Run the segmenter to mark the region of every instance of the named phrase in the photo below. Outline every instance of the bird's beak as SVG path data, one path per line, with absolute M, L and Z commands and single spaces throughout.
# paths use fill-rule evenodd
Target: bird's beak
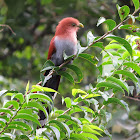
M 78 27 L 84 28 L 84 25 L 81 23 L 79 23 Z

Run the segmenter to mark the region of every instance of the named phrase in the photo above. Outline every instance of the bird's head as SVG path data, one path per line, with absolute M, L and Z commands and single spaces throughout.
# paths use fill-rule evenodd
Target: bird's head
M 71 34 L 72 33 L 76 34 L 76 33 L 80 27 L 82 28 L 85 26 L 83 24 L 79 22 L 80 21 L 76 19 L 71 17 L 66 17 L 68 18 L 65 18 L 61 20 L 56 28 L 56 35 Z

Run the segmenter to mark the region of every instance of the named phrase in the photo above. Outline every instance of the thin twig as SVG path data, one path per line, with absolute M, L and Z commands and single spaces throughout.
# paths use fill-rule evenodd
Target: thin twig
M 4 24 L 0 24 L 1 27 L 7 27 L 15 36 L 16 34 L 9 25 Z M 4 31 L 2 30 L 4 29 L 0 30 L 0 31 Z
M 99 109 L 101 110 L 98 110 L 98 114 L 100 114 L 102 109 L 104 109 L 105 105 L 101 105 L 103 106 Z M 89 122 L 93 123 L 96 118 L 94 118 Z M 113 92 L 109 98 L 111 98 L 115 95 L 114 94 Z
M 140 101 L 140 99 L 132 97 L 126 96 L 123 97 L 129 99 L 136 101 Z
M 8 126 L 12 121 L 17 114 L 21 108 L 20 106 L 19 108 L 13 116 L 6 125 L 2 130 L 1 132 L 0 130 L 0 134 L 2 134 Z
M 67 109 L 64 113 L 61 114 L 63 115 L 70 111 L 72 108 Z M 82 99 L 86 99 L 86 97 L 90 94 L 88 94 Z M 78 105 L 79 102 L 78 102 L 74 105 Z

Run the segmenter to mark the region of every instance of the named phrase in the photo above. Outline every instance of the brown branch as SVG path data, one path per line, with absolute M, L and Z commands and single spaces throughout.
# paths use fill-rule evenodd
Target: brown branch
M 13 116 L 12 118 L 11 116 L 11 118 L 4 128 L 3 128 L 1 132 L 0 130 L 0 134 L 2 134 L 4 131 L 12 121 L 17 114 L 21 108 L 20 106 L 19 108 Z
M 126 96 L 123 97 L 129 99 L 136 101 L 140 101 L 140 99 L 132 97 Z
M 16 34 L 9 25 L 4 24 L 0 24 L 1 27 L 7 27 L 15 36 Z M 2 30 L 4 29 L 0 30 L 0 31 L 4 31 Z

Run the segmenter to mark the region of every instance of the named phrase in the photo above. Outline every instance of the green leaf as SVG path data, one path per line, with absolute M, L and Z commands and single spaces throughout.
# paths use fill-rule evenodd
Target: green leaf
M 58 116 L 58 118 L 62 118 L 70 120 L 72 120 L 70 116 L 68 115 L 62 115 Z
M 45 68 L 47 69 L 45 70 L 50 70 L 46 68 L 49 67 L 48 68 L 50 67 L 55 65 L 54 64 L 51 60 L 47 60 L 44 64 L 41 71 L 45 71 L 42 69 L 46 69 Z
M 140 21 L 140 16 L 135 16 L 135 19 L 139 21 Z
M 115 71 L 114 74 L 120 74 L 128 76 L 129 78 L 136 82 L 138 82 L 138 80 L 136 76 L 132 73 L 126 70 L 117 70 L 119 71 Z
M 82 98 L 85 99 L 96 97 L 100 96 L 102 95 L 98 94 L 93 93 L 93 94 L 86 95 L 82 95 Z
M 20 139 L 23 140 L 21 139 L 26 140 L 31 140 L 27 137 L 29 136 L 24 135 L 20 135 Z
M 40 74 L 40 78 L 42 82 L 42 86 L 44 86 L 48 80 L 53 76 L 51 75 L 44 76 L 41 72 Z
M 26 123 L 19 121 L 13 121 L 9 124 L 11 125 L 15 125 L 22 126 L 24 128 L 25 128 L 30 131 L 32 130 L 29 124 L 28 126 Z
M 113 30 L 116 25 L 116 22 L 115 21 L 111 19 L 107 19 L 107 20 L 103 22 L 106 23 L 108 27 L 108 29 L 109 31 Z
M 122 45 L 114 43 L 110 44 L 105 47 L 105 50 L 112 49 L 118 49 L 122 48 Z
M 136 11 L 139 7 L 139 0 L 132 0 L 134 4 L 135 8 Z
M 72 95 L 75 97 L 78 93 L 87 94 L 86 92 L 80 89 L 72 89 Z
M 120 105 L 125 109 L 126 109 L 126 110 L 129 114 L 129 109 L 127 104 L 126 106 L 126 103 L 124 101 L 120 100 L 117 98 L 108 98 L 108 100 L 106 101 L 104 100 L 103 104 L 106 105 L 110 104 L 111 103 L 119 104 Z
M 97 136 L 93 134 L 89 133 L 81 133 L 81 135 L 95 140 L 99 140 Z
M 129 52 L 127 51 L 126 50 L 123 54 L 122 58 L 125 60 L 128 56 L 130 56 Z
M 97 67 L 100 73 L 101 76 L 103 72 L 103 65 L 100 65 Z
M 21 114 L 17 114 L 14 118 L 14 120 L 17 119 L 29 120 L 33 122 L 34 122 L 40 126 L 41 126 L 40 122 L 33 116 L 25 113 L 19 113 Z
M 78 124 L 82 124 L 80 120 L 79 119 L 75 117 L 71 117 L 72 120 L 74 121 Z
M 58 71 L 57 73 L 62 76 L 66 78 L 72 83 L 74 84 L 75 83 L 73 78 L 69 73 L 62 71 Z
M 118 91 L 120 91 L 124 93 L 124 90 L 119 86 L 113 83 L 107 82 L 101 82 L 97 84 L 96 87 L 98 88 L 102 87 L 106 87 L 114 89 Z
M 93 110 L 91 108 L 84 106 L 80 106 L 80 108 L 84 111 L 94 114 L 95 114 Z
M 12 106 L 16 109 L 20 108 L 19 107 L 19 103 L 17 101 L 13 100 L 6 102 L 6 105 L 5 103 L 4 108 L 6 108 L 10 106 L 10 105 L 14 105 Z
M 77 134 L 73 133 L 75 134 L 71 134 L 71 138 L 74 140 L 87 140 L 89 139 L 85 137 L 85 136 L 81 134 Z
M 61 127 L 61 131 L 62 129 L 66 134 L 66 130 L 63 124 L 60 122 L 56 120 L 52 120 L 48 123 L 50 124 L 52 123 L 56 124 L 60 129 Z
M 1 90 L 0 92 L 0 96 L 1 96 L 9 90 Z
M 135 23 L 135 16 L 131 15 L 128 16 L 131 18 L 132 22 L 133 25 Z M 131 27 L 135 28 L 133 26 Z
M 7 92 L 5 96 L 3 97 L 9 96 L 13 96 L 14 93 Z
M 97 42 L 90 47 L 98 47 L 102 49 L 103 51 L 104 49 L 103 42 Z
M 78 102 L 78 103 L 84 100 L 83 99 L 82 97 L 79 97 L 75 99 L 74 102 Z
M 47 87 L 43 87 L 38 85 L 33 85 L 32 88 L 34 88 L 30 91 L 33 92 L 39 91 L 50 92 L 55 92 L 59 93 L 55 90 Z
M 96 112 L 97 111 L 99 106 L 99 102 L 95 99 L 93 98 L 89 100 L 91 101 L 91 102 L 95 107 Z
M 118 28 L 120 29 L 123 29 L 132 30 L 132 28 L 134 25 L 126 24 L 127 25 L 122 25 Z
M 36 98 L 45 100 L 50 101 L 52 102 L 51 98 L 48 96 L 44 94 L 40 93 L 30 93 L 29 95 L 28 93 L 29 99 Z
M 50 70 L 56 68 L 56 66 L 49 66 L 44 68 L 39 72 L 45 72 L 43 71 Z
M 120 99 L 121 103 L 126 107 L 124 107 L 127 111 L 129 114 L 130 110 L 127 103 L 125 101 L 121 100 Z
M 87 43 L 89 47 L 93 42 L 95 38 L 90 30 L 87 34 Z
M 121 55 L 115 51 L 111 51 L 108 53 L 110 53 L 114 56 L 122 57 L 121 56 Z M 109 54 L 105 54 L 103 58 L 103 59 L 110 56 Z
M 129 15 L 130 11 L 129 7 L 125 5 L 121 7 L 117 4 L 116 6 L 121 20 L 122 21 Z
M 106 92 L 97 91 L 100 92 L 98 93 L 102 95 L 101 96 L 105 99 L 103 100 L 108 100 L 109 96 L 109 93 L 105 91 Z
M 97 27 L 105 21 L 107 20 L 103 17 L 101 17 L 98 19 L 97 26 Z
M 29 80 L 26 86 L 26 94 L 29 90 Z
M 53 132 L 55 135 L 57 139 L 58 140 L 60 140 L 60 132 L 56 127 L 50 126 L 50 128 Z
M 48 118 L 48 114 L 46 110 L 47 109 L 44 109 L 43 105 L 35 101 L 29 101 L 27 105 L 27 103 L 23 104 L 22 108 L 29 107 L 34 107 L 38 109 L 43 111 L 45 114 L 46 118 Z
M 101 64 L 103 65 L 108 65 L 113 64 L 112 61 L 106 61 Z
M 89 125 L 89 127 L 93 128 L 91 129 L 99 130 L 103 132 L 104 132 L 102 129 L 95 125 Z
M 71 99 L 68 97 L 67 96 L 64 100 L 66 104 L 66 107 L 69 108 L 71 107 Z
M 13 95 L 11 99 L 14 100 L 12 99 L 16 98 L 21 102 L 19 103 L 23 103 L 24 99 L 24 97 L 22 93 L 17 93 Z
M 17 125 L 10 125 L 12 124 L 8 125 L 8 128 L 7 126 L 6 130 L 9 129 L 15 129 L 20 130 L 24 132 L 26 130 L 22 127 Z
M 133 69 L 140 75 L 140 66 L 139 66 L 136 64 L 132 62 L 127 62 L 122 65 L 125 65 L 132 68 Z
M 77 84 L 78 83 L 80 83 L 82 81 L 83 77 L 83 73 L 82 72 L 77 66 L 73 65 L 66 65 L 66 67 L 74 71 L 76 74 L 78 78 Z
M 61 122 L 67 131 L 68 137 L 69 139 L 70 137 L 70 135 L 71 131 L 67 124 L 62 122 Z
M 63 57 L 65 61 L 72 59 L 74 56 L 75 55 L 70 55 L 70 56 L 65 53 L 65 50 L 63 53 Z
M 14 140 L 8 137 L 0 137 L 0 139 L 5 140 Z
M 87 47 L 81 47 L 81 46 L 79 41 L 77 44 L 77 48 L 78 52 L 77 50 L 77 56 L 89 48 Z
M 127 84 L 125 83 L 123 82 L 125 81 L 121 81 L 121 80 L 111 76 L 112 77 L 109 77 L 105 80 L 107 81 L 111 81 L 119 85 L 123 88 L 129 93 L 129 88 Z
M 108 112 L 105 112 L 105 116 L 107 124 L 112 118 L 112 114 Z
M 20 113 L 25 114 L 23 113 L 31 115 L 37 119 L 38 119 L 38 117 L 37 113 L 39 113 L 39 111 L 38 110 L 34 108 L 29 108 L 31 109 L 28 108 L 24 108 L 26 109 L 22 109 L 17 113 L 19 114 Z
M 100 133 L 90 127 L 88 126 L 90 125 L 84 125 L 82 131 L 84 132 L 96 134 L 100 136 L 102 136 Z
M 94 65 L 96 65 L 98 62 L 98 60 L 92 55 L 84 53 L 80 53 L 82 54 L 79 54 L 79 57 L 83 58 L 87 60 L 93 64 Z
M 105 38 L 110 38 L 115 40 L 124 46 L 125 48 L 130 54 L 132 57 L 132 50 L 131 45 L 128 43 L 129 42 L 124 39 L 123 38 L 112 35 L 109 35 Z
M 0 118 L 0 126 L 5 127 L 6 125 L 6 120 L 2 118 Z

